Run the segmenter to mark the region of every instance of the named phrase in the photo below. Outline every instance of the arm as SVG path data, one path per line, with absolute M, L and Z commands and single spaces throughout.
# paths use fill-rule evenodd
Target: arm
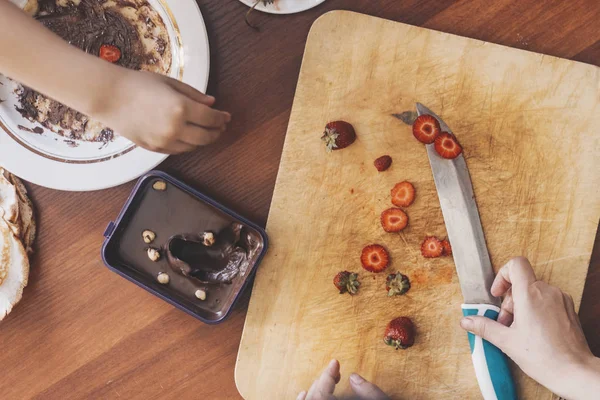
M 99 59 L 68 44 L 6 0 L 0 0 L 0 72 L 32 88 L 104 123 L 136 143 L 152 150 L 174 153 L 191 150 L 196 146 L 213 142 L 225 128 L 230 119 L 230 114 L 211 109 L 215 100 L 178 81 L 154 74 L 128 70 Z
M 505 296 L 497 322 L 483 317 L 466 317 L 460 322 L 463 328 L 487 340 L 495 345 L 516 362 L 525 373 L 558 395 L 575 400 L 596 398 L 600 390 L 600 360 L 591 353 L 575 311 L 572 298 L 557 288 L 536 279 L 533 269 L 525 258 L 515 258 L 500 270 L 490 290 L 494 296 Z

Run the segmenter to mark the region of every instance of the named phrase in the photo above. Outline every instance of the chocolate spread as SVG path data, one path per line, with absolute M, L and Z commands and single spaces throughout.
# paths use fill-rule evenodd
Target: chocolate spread
M 193 278 L 200 283 L 207 284 L 231 283 L 238 274 L 244 275 L 248 268 L 249 262 L 257 248 L 258 240 L 252 232 L 239 223 L 233 222 L 218 233 L 215 244 L 209 247 L 203 243 L 201 234 L 189 234 L 177 235 L 171 238 L 163 250 L 167 255 L 167 260 L 171 268 L 176 272 L 184 276 Z
M 16 126 L 21 130 L 29 132 L 38 134 L 42 134 L 43 133 L 43 129 L 39 127 L 34 127 L 33 129 L 25 127 L 21 125 Z
M 147 57 L 135 26 L 120 13 L 117 7 L 105 9 L 102 2 L 97 0 L 83 0 L 76 6 L 72 4 L 66 7 L 57 6 L 54 0 L 39 0 L 39 9 L 36 19 L 49 29 L 71 44 L 90 54 L 98 55 L 103 44 L 116 46 L 121 52 L 121 57 L 115 64 L 131 69 L 139 70 Z M 127 6 L 136 8 L 134 3 L 126 2 Z

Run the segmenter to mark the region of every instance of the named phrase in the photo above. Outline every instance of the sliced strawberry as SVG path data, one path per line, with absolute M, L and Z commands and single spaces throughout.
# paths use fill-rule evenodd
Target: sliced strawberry
M 391 166 L 392 162 L 392 158 L 388 155 L 385 155 L 378 158 L 374 161 L 374 165 L 379 172 L 385 171 L 386 170 Z
M 392 203 L 399 207 L 406 207 L 410 206 L 413 202 L 415 198 L 415 188 L 411 183 L 407 181 L 403 181 L 395 185 L 391 191 Z
M 398 232 L 404 229 L 408 224 L 408 217 L 406 213 L 402 210 L 398 208 L 391 208 L 382 212 L 380 219 L 383 229 L 387 232 Z
M 436 237 L 430 236 L 431 237 L 426 237 L 421 246 L 421 252 L 424 257 L 429 258 L 433 258 L 441 256 L 443 251 L 443 247 L 441 242 Z
M 453 255 L 452 254 L 452 248 L 449 241 L 446 239 L 445 239 L 441 241 L 441 243 L 443 248 L 443 252 L 442 255 L 447 256 Z
M 430 115 L 425 114 L 418 117 L 415 121 L 413 125 L 413 134 L 418 141 L 425 144 L 429 144 L 433 143 L 440 133 L 441 131 L 440 125 L 437 119 Z
M 375 272 L 375 273 L 384 271 L 387 267 L 389 262 L 389 255 L 387 251 L 383 246 L 377 244 L 373 244 L 365 247 L 362 251 L 361 258 L 361 262 L 364 269 L 371 272 Z
M 121 52 L 118 47 L 111 45 L 110 45 L 105 44 L 100 47 L 99 56 L 100 58 L 112 63 L 114 63 L 118 61 L 121 57 Z
M 343 121 L 334 121 L 326 124 L 325 130 L 321 138 L 325 142 L 328 152 L 335 150 L 339 150 L 349 146 L 356 140 L 356 134 L 354 128 L 350 123 Z
M 435 140 L 435 149 L 438 154 L 442 157 L 448 159 L 453 159 L 459 156 L 462 152 L 462 146 L 458 142 L 455 136 L 447 132 L 442 132 Z

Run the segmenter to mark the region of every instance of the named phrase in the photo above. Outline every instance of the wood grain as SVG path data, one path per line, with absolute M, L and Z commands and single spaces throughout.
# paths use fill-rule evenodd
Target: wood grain
M 38 210 L 41 230 L 29 285 L 22 303 L 0 325 L 0 364 L 7 372 L 0 381 L 0 397 L 8 399 L 73 399 L 96 398 L 119 399 L 188 399 L 193 398 L 240 399 L 234 381 L 234 367 L 248 302 L 242 302 L 227 323 L 219 326 L 204 326 L 105 269 L 99 257 L 103 231 L 108 221 L 116 216 L 132 187 L 128 184 L 96 193 L 63 193 L 30 186 Z M 596 0 L 559 1 L 501 0 L 491 3 L 487 0 L 409 0 L 400 2 L 396 0 L 329 0 L 316 8 L 300 14 L 285 16 L 255 15 L 262 32 L 254 32 L 242 22 L 246 7 L 236 0 L 198 0 L 208 27 L 212 53 L 209 93 L 218 97 L 218 107 L 233 112 L 234 119 L 227 136 L 217 144 L 190 154 L 169 159 L 161 166 L 264 226 L 267 219 L 306 38 L 310 27 L 317 17 L 330 10 L 345 9 L 524 49 L 600 65 L 600 33 L 597 28 L 600 6 Z M 593 351 L 600 354 L 600 235 L 596 243 L 580 311 L 582 322 Z
M 245 399 L 290 398 L 312 383 L 315 371 L 334 357 L 349 371 L 357 371 L 393 396 L 413 399 L 476 398 L 480 392 L 473 374 L 466 336 L 457 324 L 462 298 L 452 261 L 446 257 L 430 260 L 421 257 L 419 247 L 425 235 L 447 236 L 424 146 L 413 138 L 411 127 L 399 122 L 390 114 L 414 109 L 416 100 L 437 111 L 455 132 L 464 147 L 492 262 L 498 269 L 514 253 L 529 257 L 539 278 L 564 289 L 579 305 L 600 215 L 600 165 L 595 154 L 600 142 L 595 128 L 600 122 L 600 71 L 597 67 L 339 10 L 320 17 L 309 33 L 267 226 L 271 241 L 270 251 L 257 274 L 238 357 L 235 382 Z M 400 271 L 415 279 L 406 297 L 387 299 L 385 291 L 385 274 L 369 274 L 360 267 L 360 250 L 369 243 L 381 243 L 391 252 L 390 272 Z M 410 180 L 417 187 L 417 200 L 407 209 L 410 225 L 400 234 L 385 234 L 379 223 L 380 212 L 391 206 L 389 191 L 396 182 Z M 387 322 L 401 315 L 412 317 L 419 331 L 416 347 L 397 353 L 381 341 Z M 352 122 L 357 132 L 357 143 L 341 151 L 327 154 L 319 137 L 325 123 L 336 118 Z M 357 296 L 339 296 L 330 281 L 340 269 L 358 272 L 363 283 Z M 549 399 L 551 394 L 520 372 L 516 378 L 521 399 Z M 380 174 L 371 163 L 385 153 L 395 159 L 390 170 Z M 343 396 L 352 394 L 347 380 L 342 380 L 336 393 Z

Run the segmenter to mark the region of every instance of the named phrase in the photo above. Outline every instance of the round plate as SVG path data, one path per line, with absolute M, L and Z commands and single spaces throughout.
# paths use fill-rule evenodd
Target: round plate
M 262 1 L 255 7 L 255 10 L 272 14 L 289 14 L 301 12 L 312 8 L 324 2 L 326 0 L 275 0 L 275 2 L 265 6 Z M 239 0 L 243 3 L 250 7 L 252 7 L 256 2 L 256 0 Z
M 39 185 L 59 190 L 80 191 L 96 190 L 116 186 L 137 178 L 162 162 L 167 156 L 137 147 L 125 138 L 119 137 L 106 145 L 92 142 L 71 141 L 47 129 L 40 135 L 25 131 L 22 127 L 32 129 L 37 126 L 25 119 L 16 111 L 15 106 L 18 100 L 14 93 L 15 83 L 0 75 L 0 124 L 0 165 L 23 179 Z M 203 92 L 206 90 L 209 76 L 209 49 L 208 36 L 201 12 L 195 1 L 167 0 L 149 0 L 150 5 L 159 13 L 165 23 L 171 41 L 172 61 L 170 76 L 177 78 Z

